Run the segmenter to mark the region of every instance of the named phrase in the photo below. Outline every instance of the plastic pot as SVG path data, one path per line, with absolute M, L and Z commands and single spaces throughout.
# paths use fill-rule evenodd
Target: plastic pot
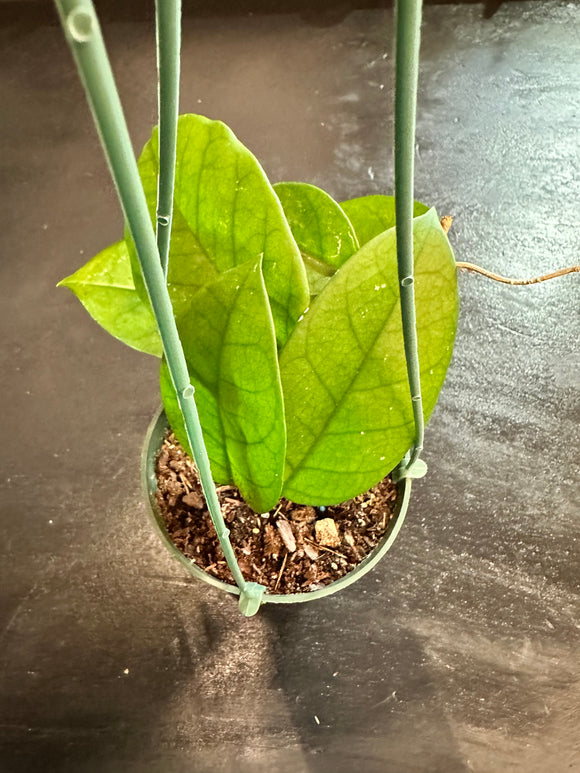
M 162 407 L 157 411 L 150 424 L 146 436 L 142 454 L 142 487 L 152 521 L 161 539 L 172 554 L 195 577 L 227 593 L 239 595 L 239 588 L 209 575 L 192 560 L 179 551 L 169 537 L 156 499 L 157 483 L 155 468 L 156 458 L 169 425 Z M 322 588 L 308 592 L 291 594 L 263 594 L 262 603 L 290 604 L 307 602 L 326 597 L 346 588 L 369 572 L 387 552 L 393 543 L 403 523 L 408 506 L 411 489 L 411 478 L 403 478 L 398 485 L 398 493 L 393 516 L 390 521 L 386 533 L 376 547 L 350 572 Z

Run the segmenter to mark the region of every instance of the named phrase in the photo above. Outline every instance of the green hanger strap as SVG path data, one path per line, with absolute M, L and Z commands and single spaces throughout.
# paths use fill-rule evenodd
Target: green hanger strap
M 416 322 L 414 282 L 413 231 L 414 164 L 416 109 L 422 0 L 397 0 L 396 7 L 395 143 L 395 195 L 397 256 L 404 346 L 415 427 L 413 446 L 409 455 L 401 464 L 401 470 L 410 472 L 422 452 L 424 439 L 424 420 L 420 376 Z

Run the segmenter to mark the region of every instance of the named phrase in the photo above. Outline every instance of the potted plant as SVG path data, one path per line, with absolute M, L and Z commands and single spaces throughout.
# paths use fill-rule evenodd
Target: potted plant
M 241 611 L 253 615 L 263 601 L 282 603 L 314 599 L 348 585 L 371 568 L 389 548 L 403 521 L 413 480 L 427 470 L 420 458 L 425 421 L 433 409 L 452 355 L 458 309 L 455 259 L 436 211 L 413 201 L 413 151 L 420 13 L 418 0 L 402 0 L 398 3 L 395 127 L 396 162 L 395 197 L 371 196 L 338 203 L 322 190 L 304 183 L 270 183 L 256 159 L 223 123 L 195 115 L 178 116 L 179 2 L 157 3 L 161 123 L 143 150 L 137 167 L 92 4 L 86 0 L 57 0 L 62 22 L 77 61 L 119 194 L 127 225 L 124 239 L 107 248 L 60 284 L 70 287 L 104 329 L 135 348 L 161 357 L 160 380 L 164 411 L 154 418 L 144 449 L 144 484 L 161 536 L 195 575 L 240 596 Z M 284 585 L 299 564 L 315 568 L 305 579 Z M 230 531 L 239 538 L 235 548 L 229 540 Z M 166 438 L 167 421 L 175 436 Z

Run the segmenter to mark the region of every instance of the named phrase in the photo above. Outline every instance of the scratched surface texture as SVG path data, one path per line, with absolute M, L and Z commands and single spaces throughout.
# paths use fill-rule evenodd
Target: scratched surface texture
M 580 772 L 580 664 L 578 656 L 578 348 L 580 284 L 575 276 L 530 288 L 508 288 L 475 276 L 460 276 L 462 307 L 457 348 L 446 385 L 427 433 L 428 478 L 416 485 L 405 529 L 382 565 L 342 595 L 298 608 L 266 609 L 255 619 L 241 619 L 230 599 L 191 581 L 166 554 L 149 525 L 139 491 L 139 455 L 144 431 L 157 404 L 156 363 L 109 338 L 56 282 L 122 233 L 120 214 L 75 72 L 51 11 L 32 3 L 0 3 L 0 118 L 1 367 L 0 752 L 1 773 L 267 773 L 541 773 Z M 426 5 L 416 157 L 416 196 L 455 217 L 451 238 L 458 257 L 510 275 L 535 275 L 579 260 L 580 12 L 577 4 L 557 1 L 505 3 L 488 19 L 482 5 Z M 215 14 L 190 7 L 184 21 L 183 110 L 225 119 L 262 160 L 272 180 L 299 179 L 322 185 L 338 198 L 392 191 L 392 11 L 355 3 L 322 13 L 295 11 L 290 3 L 257 6 L 220 3 Z M 105 31 L 135 142 L 142 145 L 155 118 L 154 51 L 151 11 L 129 13 L 125 3 L 118 22 L 107 12 Z

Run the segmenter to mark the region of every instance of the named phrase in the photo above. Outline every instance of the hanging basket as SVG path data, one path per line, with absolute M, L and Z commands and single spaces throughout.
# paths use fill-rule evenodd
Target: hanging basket
M 169 536 L 156 498 L 157 488 L 156 461 L 169 425 L 163 409 L 161 407 L 153 417 L 146 435 L 142 453 L 141 466 L 141 476 L 142 488 L 150 517 L 162 541 L 172 554 L 195 577 L 222 591 L 240 596 L 240 587 L 222 581 L 210 575 L 178 549 Z M 260 599 L 260 603 L 301 603 L 326 597 L 348 587 L 369 572 L 381 559 L 391 547 L 403 523 L 408 507 L 411 490 L 411 477 L 405 477 L 397 484 L 398 494 L 393 513 L 385 533 L 378 544 L 355 569 L 324 587 L 310 592 L 289 594 L 270 594 L 266 592 Z M 254 614 L 259 605 L 255 609 L 241 610 L 246 614 Z

